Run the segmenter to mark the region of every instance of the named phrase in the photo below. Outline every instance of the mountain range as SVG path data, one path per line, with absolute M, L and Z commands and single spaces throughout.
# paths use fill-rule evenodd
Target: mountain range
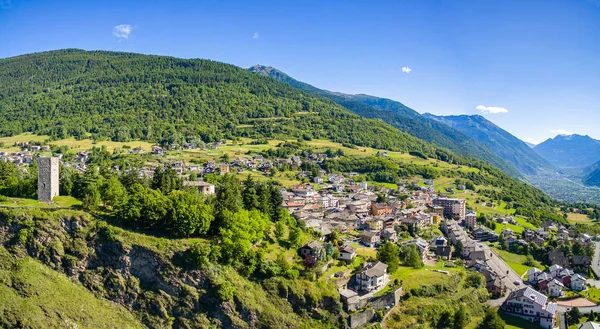
M 294 79 L 288 75 L 272 67 L 261 65 L 255 65 L 248 70 L 274 78 L 306 92 L 326 97 L 363 117 L 379 118 L 393 126 L 414 136 L 466 156 L 475 156 L 487 161 L 514 176 L 516 171 L 523 175 L 535 175 L 541 172 L 552 170 L 550 163 L 534 152 L 525 143 L 481 116 L 452 116 L 444 117 L 427 114 L 423 115 L 399 102 L 392 100 L 369 95 L 361 94 L 352 95 L 324 90 Z
M 534 150 L 539 154 L 550 161 L 554 165 L 559 168 L 584 168 L 590 166 L 596 162 L 600 161 L 600 141 L 594 139 L 588 136 L 575 135 L 561 135 L 551 138 L 536 146 Z
M 426 113 L 425 117 L 441 122 L 467 135 L 475 140 L 488 146 L 490 149 L 494 150 L 497 155 L 513 164 L 522 173 L 528 175 L 533 175 L 537 174 L 541 171 L 552 171 L 552 165 L 533 150 L 527 144 L 480 115 L 465 115 L 437 116 Z
M 514 165 L 499 156 L 487 146 L 471 138 L 465 134 L 445 124 L 428 118 L 399 102 L 393 100 L 362 94 L 354 95 L 324 90 L 303 82 L 296 80 L 283 72 L 272 67 L 261 65 L 256 65 L 249 68 L 249 71 L 276 79 L 302 91 L 327 98 L 351 111 L 364 117 L 380 119 L 398 129 L 418 138 L 448 149 L 460 155 L 480 158 L 501 169 L 513 177 L 520 177 L 521 174 Z

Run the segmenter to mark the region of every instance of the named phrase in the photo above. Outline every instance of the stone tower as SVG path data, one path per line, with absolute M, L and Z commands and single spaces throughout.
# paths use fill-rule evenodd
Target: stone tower
M 38 157 L 38 200 L 42 202 L 51 202 L 54 197 L 59 195 L 59 159 L 55 157 Z

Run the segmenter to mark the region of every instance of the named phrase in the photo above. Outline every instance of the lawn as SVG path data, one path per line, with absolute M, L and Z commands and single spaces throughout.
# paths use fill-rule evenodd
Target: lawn
M 410 267 L 400 266 L 398 270 L 389 276 L 392 284 L 395 279 L 402 280 L 404 290 L 408 291 L 413 288 L 416 288 L 422 285 L 430 285 L 443 282 L 449 280 L 452 273 L 464 271 L 464 268 L 458 266 L 456 267 L 444 267 L 443 262 L 439 262 L 434 266 L 425 266 L 421 269 L 417 269 Z M 432 271 L 434 270 L 445 270 L 451 273 L 448 275 L 443 273 Z
M 69 208 L 81 205 L 81 201 L 74 198 L 70 196 L 58 196 L 53 199 L 53 204 L 49 204 L 44 202 L 40 202 L 36 199 L 30 198 L 8 198 L 4 201 L 0 201 L 0 206 L 7 207 L 21 207 L 44 208 Z
M 377 252 L 375 248 L 369 248 L 363 247 L 356 243 L 354 243 L 350 245 L 355 248 L 357 255 L 361 256 L 366 259 L 371 258 L 375 259 L 377 256 Z
M 527 257 L 523 255 L 514 254 L 504 250 L 501 250 L 495 247 L 492 247 L 493 251 L 501 257 L 517 274 L 522 275 L 526 273 L 530 266 L 523 265 Z M 536 267 L 537 267 L 543 270 L 543 266 L 538 262 L 536 260 Z
M 567 216 L 567 221 L 572 224 L 592 224 L 593 222 L 587 215 L 583 214 L 572 213 L 568 213 Z
M 1 137 L 0 139 L 0 143 L 4 143 L 5 147 L 9 147 L 16 143 L 25 142 L 43 142 L 51 137 L 47 136 L 41 135 L 36 135 L 29 133 L 23 133 L 23 134 L 7 137 Z
M 509 315 L 501 311 L 497 312 L 503 320 L 504 320 L 506 324 L 505 329 L 521 329 L 525 328 L 530 329 L 541 328 L 541 327 L 530 322 L 524 319 Z
M 588 289 L 581 292 L 581 295 L 590 300 L 598 304 L 599 302 L 600 304 L 600 289 L 597 288 L 593 286 L 589 286 Z
M 535 229 L 534 225 L 526 221 L 524 218 L 515 217 L 513 218 L 517 221 L 518 225 L 514 225 L 509 223 L 505 224 L 501 224 L 497 223 L 495 231 L 496 233 L 500 233 L 504 228 L 509 228 L 513 230 L 514 234 L 518 235 L 522 233 L 525 228 L 531 229 Z

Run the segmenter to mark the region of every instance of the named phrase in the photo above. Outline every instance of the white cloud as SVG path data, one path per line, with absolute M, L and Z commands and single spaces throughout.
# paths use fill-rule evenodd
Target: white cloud
M 113 28 L 113 35 L 119 39 L 119 40 L 128 39 L 131 34 L 133 30 L 132 26 L 128 24 L 120 24 L 122 25 L 118 25 Z
M 539 144 L 538 140 L 537 140 L 533 138 L 529 137 L 524 140 L 527 142 L 535 145 Z
M 402 67 L 402 72 L 405 73 L 409 73 L 413 70 L 409 67 L 405 66 L 406 67 Z
M 254 33 L 252 38 L 255 39 L 259 39 L 259 34 L 260 33 L 256 32 Z
M 476 107 L 476 109 L 484 113 L 489 114 L 495 114 L 506 113 L 509 111 L 505 108 L 492 106 L 488 106 L 480 105 Z
M 551 134 L 552 133 L 560 135 L 572 135 L 575 133 L 571 132 L 561 129 L 557 129 L 555 130 L 551 130 Z

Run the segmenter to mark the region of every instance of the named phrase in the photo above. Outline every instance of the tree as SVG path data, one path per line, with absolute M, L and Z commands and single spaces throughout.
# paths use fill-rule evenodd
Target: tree
M 292 248 L 299 248 L 302 242 L 303 236 L 302 230 L 298 227 L 295 227 L 290 230 L 288 238 L 290 244 Z
M 163 168 L 162 166 L 158 166 L 155 170 L 151 186 L 153 189 L 160 190 L 164 195 L 168 195 L 172 190 L 182 189 L 183 184 L 182 180 L 177 176 L 177 172 L 173 169 L 169 167 Z
M 211 249 L 209 245 L 205 243 L 197 242 L 190 247 L 189 252 L 189 257 L 190 261 L 198 267 L 203 268 L 209 264 L 210 262 Z
M 73 178 L 75 174 L 74 169 L 69 167 L 63 166 L 61 163 L 60 167 L 59 182 L 59 190 L 61 195 L 71 195 L 71 194 L 73 187 Z
M 304 258 L 303 263 L 305 267 L 305 268 L 310 269 L 314 268 L 318 265 L 318 261 L 317 260 L 314 256 L 310 255 L 306 255 Z
M 420 257 L 416 247 L 414 244 L 403 247 L 401 250 L 400 256 L 403 261 L 404 264 L 411 267 L 416 268 L 421 268 L 423 265 L 421 257 Z
M 281 218 L 281 212 L 284 210 L 280 207 L 283 203 L 283 198 L 281 194 L 277 185 L 270 183 L 269 186 L 269 202 L 272 206 L 271 208 L 270 217 L 272 221 L 279 221 Z
M 104 201 L 105 205 L 110 207 L 113 209 L 119 208 L 123 203 L 127 202 L 127 191 L 118 178 L 118 177 L 113 175 L 107 180 L 103 186 L 102 191 L 102 198 Z
M 506 324 L 500 317 L 494 309 L 487 307 L 485 311 L 485 314 L 483 319 L 481 323 L 479 324 L 478 329 L 504 329 L 506 325 Z
M 285 224 L 281 221 L 279 221 L 275 223 L 275 237 L 279 240 L 283 239 L 285 232 Z
M 453 328 L 454 322 L 454 313 L 449 310 L 445 310 L 442 314 L 439 320 L 438 320 L 436 328 L 440 329 L 444 329 Z
M 259 205 L 258 198 L 254 182 L 250 173 L 244 183 L 244 188 L 242 192 L 242 196 L 244 207 L 246 210 L 258 209 Z
M 388 241 L 377 249 L 377 259 L 382 262 L 388 265 L 388 272 L 393 273 L 399 268 L 400 258 L 399 260 L 400 251 L 397 245 Z
M 338 229 L 336 229 L 332 231 L 329 237 L 329 241 L 335 246 L 339 246 L 341 243 L 340 233 Z
M 221 240 L 221 260 L 226 264 L 230 264 L 247 262 L 255 259 L 253 255 L 253 245 L 265 237 L 270 227 L 270 222 L 267 216 L 257 210 L 248 211 L 243 209 L 235 213 L 226 209 L 223 214 L 223 221 L 219 229 L 219 236 Z M 252 272 L 247 268 L 248 274 Z
M 214 220 L 211 207 L 203 203 L 203 198 L 197 193 L 192 193 L 175 190 L 170 193 L 168 197 L 168 202 L 167 221 L 170 228 L 175 235 L 187 237 L 194 235 L 204 235 L 208 230 L 212 221 Z
M 461 304 L 460 306 L 454 315 L 454 323 L 453 328 L 456 329 L 462 329 L 466 327 L 468 325 L 469 321 L 469 315 L 466 307 L 465 304 Z
M 459 256 L 462 254 L 464 247 L 461 241 L 457 241 L 457 242 L 454 247 L 455 251 L 455 254 Z
M 536 264 L 534 257 L 532 255 L 528 255 L 527 254 L 526 259 L 523 263 L 523 265 L 530 266 L 530 267 L 534 267 Z
M 581 313 L 577 307 L 574 307 L 570 309 L 567 314 L 568 320 L 571 323 L 579 323 L 580 320 L 582 316 Z
M 480 273 L 476 272 L 473 272 L 469 273 L 465 280 L 465 284 L 464 282 L 465 287 L 470 288 L 468 287 L 477 289 L 483 287 L 484 279 L 484 278 Z
M 239 183 L 235 175 L 231 174 L 225 174 L 222 178 L 220 183 L 217 188 L 215 202 L 215 222 L 216 228 L 220 227 L 224 219 L 224 214 L 226 210 L 234 214 L 242 209 L 242 201 Z
M 86 186 L 84 193 L 83 207 L 87 210 L 96 210 L 102 201 L 100 192 L 96 184 L 90 184 Z

